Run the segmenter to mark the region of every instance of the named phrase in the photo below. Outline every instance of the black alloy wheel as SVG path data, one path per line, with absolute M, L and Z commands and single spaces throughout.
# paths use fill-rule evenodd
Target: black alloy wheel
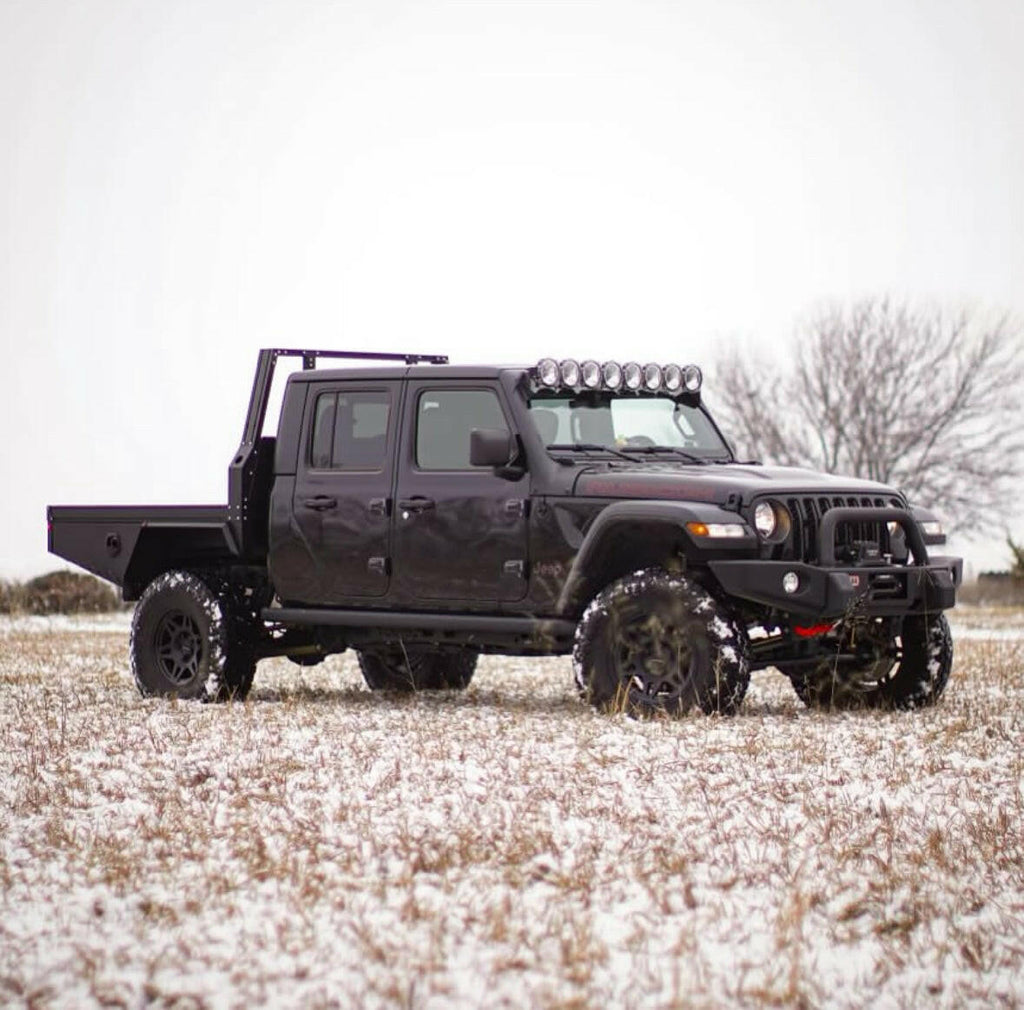
M 602 711 L 624 711 L 640 717 L 658 714 L 681 715 L 697 704 L 705 713 L 733 714 L 742 702 L 749 682 L 749 649 L 745 629 L 735 621 L 727 607 L 691 579 L 659 569 L 644 569 L 611 584 L 591 602 L 578 624 L 572 657 L 576 682 L 581 695 Z
M 251 688 L 256 668 L 256 634 L 253 626 L 234 602 L 230 587 L 221 585 L 219 593 L 212 587 L 219 584 L 212 575 L 206 580 L 194 572 L 172 571 L 157 576 L 149 585 L 138 602 L 133 616 L 129 647 L 130 664 L 137 687 L 143 696 L 170 696 L 207 701 L 242 700 Z
M 160 621 L 155 633 L 155 643 L 156 659 L 164 676 L 171 682 L 180 685 L 186 685 L 195 679 L 203 662 L 203 642 L 197 622 L 184 612 L 175 610 L 165 614 Z
M 841 710 L 864 709 L 911 709 L 933 705 L 944 691 L 951 671 L 953 655 L 952 635 L 945 614 L 910 615 L 896 621 L 880 618 L 846 621 L 838 630 L 831 646 L 835 655 L 825 655 L 813 669 L 779 667 L 790 678 L 797 695 L 808 708 Z

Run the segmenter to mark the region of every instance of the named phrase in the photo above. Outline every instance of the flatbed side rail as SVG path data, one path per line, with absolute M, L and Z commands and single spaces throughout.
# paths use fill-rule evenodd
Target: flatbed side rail
M 136 598 L 147 583 L 164 569 L 177 567 L 220 566 L 238 559 L 239 549 L 227 521 L 227 509 L 223 506 L 50 506 L 47 511 L 49 551 L 121 587 L 126 600 Z

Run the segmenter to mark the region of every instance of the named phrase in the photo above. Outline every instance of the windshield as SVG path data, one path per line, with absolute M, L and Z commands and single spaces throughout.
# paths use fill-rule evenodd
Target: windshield
M 608 392 L 536 396 L 529 403 L 531 415 L 545 445 L 570 447 L 574 445 L 602 446 L 612 451 L 642 453 L 646 450 L 677 450 L 679 456 L 690 456 L 702 459 L 731 459 L 730 451 L 706 414 L 698 407 L 685 404 L 664 396 L 616 396 Z

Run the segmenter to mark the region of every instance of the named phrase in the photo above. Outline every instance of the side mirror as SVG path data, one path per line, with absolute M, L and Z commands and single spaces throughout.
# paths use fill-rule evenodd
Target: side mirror
M 470 462 L 472 466 L 505 467 L 510 466 L 516 453 L 517 446 L 514 438 L 510 432 L 504 429 L 475 428 L 470 431 Z

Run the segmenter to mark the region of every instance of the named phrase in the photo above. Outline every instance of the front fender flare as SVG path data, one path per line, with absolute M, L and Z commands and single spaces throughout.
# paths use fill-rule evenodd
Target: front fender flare
M 574 558 L 558 599 L 558 613 L 566 615 L 574 614 L 603 587 L 615 579 L 638 569 L 662 563 L 673 555 L 683 554 L 689 564 L 724 557 L 756 556 L 757 539 L 752 530 L 742 537 L 709 541 L 694 536 L 685 528 L 688 522 L 717 523 L 735 523 L 743 521 L 737 514 L 713 504 L 654 500 L 632 500 L 610 504 L 599 513 L 588 529 Z

